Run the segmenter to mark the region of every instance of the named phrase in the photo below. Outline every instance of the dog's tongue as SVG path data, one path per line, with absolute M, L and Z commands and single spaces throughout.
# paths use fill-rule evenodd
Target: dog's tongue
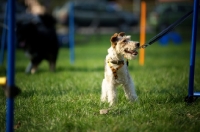
M 136 51 L 132 51 L 134 50 L 130 51 L 126 50 L 124 51 L 133 55 L 137 55 L 139 53 Z
M 136 51 L 129 51 L 129 53 L 131 53 L 133 55 L 137 55 L 139 53 Z

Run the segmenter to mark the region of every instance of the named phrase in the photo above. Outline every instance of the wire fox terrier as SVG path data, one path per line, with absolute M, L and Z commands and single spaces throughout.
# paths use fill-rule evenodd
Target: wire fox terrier
M 125 95 L 130 101 L 134 101 L 137 99 L 137 95 L 135 91 L 134 84 L 130 75 L 128 71 L 128 60 L 131 60 L 137 57 L 138 52 L 136 51 L 139 47 L 139 42 L 133 41 L 131 40 L 131 36 L 127 36 L 124 32 L 119 32 L 121 33 L 116 33 L 110 38 L 111 46 L 108 50 L 108 53 L 105 60 L 105 67 L 104 78 L 102 84 L 101 102 L 109 101 L 107 102 L 111 105 L 115 104 L 116 100 L 117 93 L 116 88 L 119 85 L 123 85 L 124 89 Z M 125 59 L 127 59 L 126 63 L 125 64 Z

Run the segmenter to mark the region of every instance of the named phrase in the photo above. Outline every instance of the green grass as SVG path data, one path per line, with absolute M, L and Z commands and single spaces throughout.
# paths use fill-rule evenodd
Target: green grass
M 23 51 L 19 50 L 16 51 L 16 85 L 21 88 L 22 92 L 15 100 L 15 124 L 21 121 L 21 126 L 14 131 L 19 132 L 64 132 L 68 131 L 77 132 L 88 132 L 92 131 L 99 132 L 131 132 L 135 131 L 144 132 L 196 132 L 200 130 L 200 102 L 199 100 L 189 105 L 184 102 L 184 98 L 187 96 L 189 69 L 190 47 L 190 40 L 180 45 L 175 45 L 171 43 L 167 46 L 160 46 L 157 42 L 146 49 L 145 56 L 145 65 L 141 67 L 138 63 L 138 59 L 129 62 L 129 67 L 131 75 L 134 81 L 139 99 L 138 103 L 131 103 L 127 101 L 121 87 L 118 88 L 118 104 L 112 108 L 108 114 L 104 115 L 99 114 L 100 109 L 108 108 L 108 104 L 104 104 L 100 102 L 101 84 L 104 73 L 104 59 L 107 53 L 107 49 L 110 45 L 109 40 L 109 36 L 95 36 L 90 41 L 76 44 L 75 53 L 75 62 L 72 66 L 69 61 L 69 51 L 66 47 L 61 49 L 59 55 L 56 74 L 48 71 L 48 65 L 45 61 L 41 64 L 37 73 L 33 75 L 27 75 L 23 72 L 28 62 L 24 55 Z M 1 89 L 0 91 L 0 131 L 5 131 L 6 103 L 6 99 Z M 195 75 L 194 83 L 196 91 L 200 91 L 200 46 L 197 44 Z M 133 40 L 138 40 L 138 35 L 133 35 Z

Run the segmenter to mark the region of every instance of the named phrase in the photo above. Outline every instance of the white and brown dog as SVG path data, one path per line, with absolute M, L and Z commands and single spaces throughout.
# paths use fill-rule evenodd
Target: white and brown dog
M 139 42 L 133 41 L 131 40 L 131 36 L 127 36 L 124 32 L 119 32 L 121 33 L 116 33 L 112 36 L 110 40 L 111 42 L 111 46 L 108 50 L 108 53 L 105 60 L 105 76 L 102 83 L 102 88 L 101 101 L 103 102 L 108 101 L 110 105 L 110 106 L 114 104 L 115 103 L 117 99 L 116 98 L 117 94 L 116 89 L 117 86 L 122 84 L 124 88 L 125 95 L 130 101 L 134 101 L 137 99 L 137 95 L 135 91 L 134 85 L 130 75 L 128 71 L 128 61 L 125 61 L 125 59 L 130 60 L 134 59 L 137 56 L 138 52 L 136 51 L 139 47 Z

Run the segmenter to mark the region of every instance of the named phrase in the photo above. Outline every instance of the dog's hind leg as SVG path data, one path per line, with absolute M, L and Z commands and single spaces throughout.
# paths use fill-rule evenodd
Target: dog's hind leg
M 56 66 L 56 62 L 52 61 L 49 62 L 49 67 L 51 72 L 55 72 Z
M 133 82 L 130 78 L 130 81 L 127 81 L 129 82 L 123 85 L 124 86 L 124 90 L 126 98 L 130 100 L 131 101 L 135 101 L 137 98 L 137 96 L 134 86 Z
M 33 65 L 32 66 L 32 62 L 29 62 L 29 63 L 25 70 L 25 73 L 30 73 Z
M 39 65 L 34 64 L 31 62 L 30 62 L 26 68 L 25 73 L 29 74 L 28 73 L 34 74 L 37 70 L 38 66 Z

